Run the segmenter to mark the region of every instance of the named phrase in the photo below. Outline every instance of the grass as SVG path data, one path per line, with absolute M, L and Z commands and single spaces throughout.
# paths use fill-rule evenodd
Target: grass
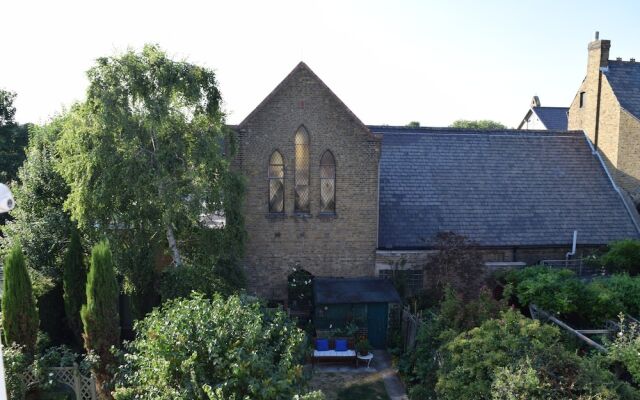
M 327 400 L 387 400 L 388 396 L 380 373 L 370 373 L 330 372 L 315 371 L 309 385 L 311 390 L 322 390 L 325 395 Z

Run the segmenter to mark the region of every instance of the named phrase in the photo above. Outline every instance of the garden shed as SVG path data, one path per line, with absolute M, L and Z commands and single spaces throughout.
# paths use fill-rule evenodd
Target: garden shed
M 357 325 L 359 332 L 367 334 L 370 344 L 375 348 L 384 348 L 386 344 L 390 307 L 401 304 L 401 299 L 390 280 L 377 278 L 324 278 L 316 277 L 313 282 L 313 292 L 315 309 L 314 322 L 317 330 L 329 330 L 342 329 L 353 324 Z

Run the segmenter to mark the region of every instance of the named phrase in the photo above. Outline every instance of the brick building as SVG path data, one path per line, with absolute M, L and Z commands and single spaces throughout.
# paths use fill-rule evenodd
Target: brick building
M 616 181 L 634 201 L 636 205 L 640 204 L 640 64 L 633 58 L 626 62 L 619 58 L 613 61 L 609 59 L 611 44 L 610 40 L 599 40 L 596 33 L 596 39 L 588 44 L 588 58 L 586 75 L 571 104 L 568 115 L 568 129 L 584 131 L 597 149 L 602 155 Z
M 352 277 L 383 276 L 399 262 L 417 284 L 422 283 L 422 267 L 433 250 L 433 238 L 438 232 L 452 231 L 466 236 L 480 246 L 488 263 L 533 263 L 539 260 L 564 258 L 571 248 L 573 232 L 578 230 L 578 254 L 606 244 L 613 240 L 639 236 L 635 210 L 627 206 L 583 132 L 498 130 L 479 131 L 447 128 L 416 128 L 364 125 L 304 63 L 300 63 L 236 129 L 239 150 L 233 165 L 247 178 L 244 211 L 248 236 L 244 263 L 250 291 L 267 298 L 285 300 L 287 295 L 287 278 L 294 268 L 301 268 L 320 277 Z

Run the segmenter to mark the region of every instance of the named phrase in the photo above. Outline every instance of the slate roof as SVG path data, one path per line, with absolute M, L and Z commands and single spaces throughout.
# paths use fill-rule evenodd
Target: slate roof
M 608 60 L 608 68 L 604 73 L 614 92 L 621 106 L 636 117 L 640 119 L 640 62 L 616 61 Z
M 315 304 L 338 304 L 361 303 L 400 303 L 401 299 L 390 280 L 378 278 L 326 278 L 316 277 L 313 282 L 313 288 Z
M 569 109 L 566 107 L 533 107 L 532 109 L 538 117 L 548 130 L 563 131 L 567 131 L 568 121 L 567 113 Z
M 412 128 L 381 126 L 369 126 L 370 131 L 383 135 L 379 186 L 379 249 L 414 249 L 429 248 L 435 235 L 441 231 L 451 231 L 464 235 L 483 246 L 550 246 L 571 244 L 573 230 L 578 230 L 578 244 L 606 244 L 613 240 L 640 237 L 630 215 L 582 132 L 566 132 L 515 130 L 469 130 L 449 128 Z

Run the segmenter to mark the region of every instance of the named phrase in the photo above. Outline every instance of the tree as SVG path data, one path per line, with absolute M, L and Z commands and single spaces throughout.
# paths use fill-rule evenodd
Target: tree
M 410 121 L 406 126 L 406 127 L 415 128 L 419 128 L 420 126 L 420 122 L 418 121 Z
M 496 121 L 488 120 L 456 120 L 449 126 L 453 128 L 476 129 L 484 130 L 497 129 L 507 129 L 507 127 L 501 123 Z
M 27 157 L 18 174 L 19 183 L 11 185 L 18 207 L 11 212 L 13 220 L 2 227 L 1 250 L 5 254 L 15 243 L 20 242 L 23 249 L 27 265 L 33 271 L 37 271 L 42 279 L 34 279 L 35 294 L 40 295 L 54 282 L 60 282 L 64 255 L 71 232 L 72 225 L 68 215 L 63 209 L 63 203 L 69 192 L 67 185 L 55 168 L 58 161 L 58 155 L 55 145 L 66 117 L 65 115 L 56 117 L 44 126 L 32 126 L 30 141 L 26 151 Z
M 16 110 L 17 109 L 13 106 L 13 102 L 16 96 L 16 93 L 1 89 L 0 90 L 0 127 L 2 126 L 9 125 L 14 123 L 14 118 Z
M 266 311 L 258 302 L 232 295 L 226 300 L 216 294 L 210 299 L 198 294 L 194 294 L 189 298 L 169 300 L 160 309 L 156 309 L 136 325 L 136 338 L 127 348 L 126 361 L 117 380 L 114 396 L 117 400 L 132 399 L 253 399 L 257 400 L 278 399 L 290 399 L 300 393 L 303 377 L 301 362 L 304 355 L 304 333 L 289 320 L 283 311 Z
M 158 237 L 164 236 L 174 265 L 178 266 L 189 260 L 190 255 L 185 255 L 181 248 L 189 245 L 189 234 L 192 228 L 201 226 L 202 216 L 224 210 L 225 187 L 228 183 L 230 161 L 224 154 L 225 140 L 229 134 L 224 123 L 224 115 L 220 108 L 221 98 L 213 71 L 185 62 L 172 60 L 156 46 L 148 45 L 139 53 L 129 51 L 120 56 L 100 58 L 88 74 L 90 83 L 86 101 L 73 108 L 58 146 L 62 160 L 58 168 L 72 190 L 64 205 L 82 229 L 110 230 L 110 239 L 119 240 L 115 231 L 130 230 L 158 244 Z
M 15 244 L 5 258 L 4 267 L 4 287 L 2 295 L 2 325 L 6 344 L 16 343 L 24 346 L 26 353 L 32 356 L 35 351 L 39 320 L 34 297 L 32 292 L 31 281 L 29 277 L 20 245 Z
M 481 256 L 475 243 L 468 241 L 466 237 L 450 232 L 441 232 L 436 235 L 434 247 L 437 251 L 429 260 L 425 267 L 425 272 L 429 277 L 428 281 L 432 284 L 432 292 L 440 294 L 446 287 L 450 287 L 455 293 L 461 295 L 465 301 L 477 297 L 486 279 L 486 270 Z
M 16 110 L 13 104 L 16 95 L 15 93 L 0 89 L 0 181 L 9 182 L 15 179 L 19 167 L 24 160 L 25 154 L 24 150 L 28 141 L 28 125 L 19 125 L 14 120 Z
M 89 274 L 87 278 L 86 293 L 87 303 L 81 308 L 81 317 L 84 328 L 84 341 L 86 350 L 95 352 L 99 357 L 99 361 L 94 368 L 97 389 L 100 394 L 101 398 L 112 398 L 107 387 L 112 375 L 109 368 L 116 363 L 110 347 L 119 345 L 119 338 L 120 334 L 118 305 L 119 291 L 108 243 L 103 241 L 94 246 L 92 250 Z
M 63 292 L 65 311 L 68 325 L 75 335 L 78 340 L 82 340 L 82 321 L 80 317 L 80 310 L 86 299 L 86 271 L 83 262 L 83 254 L 78 231 L 73 229 L 71 236 L 70 242 L 65 255 L 63 270 Z

